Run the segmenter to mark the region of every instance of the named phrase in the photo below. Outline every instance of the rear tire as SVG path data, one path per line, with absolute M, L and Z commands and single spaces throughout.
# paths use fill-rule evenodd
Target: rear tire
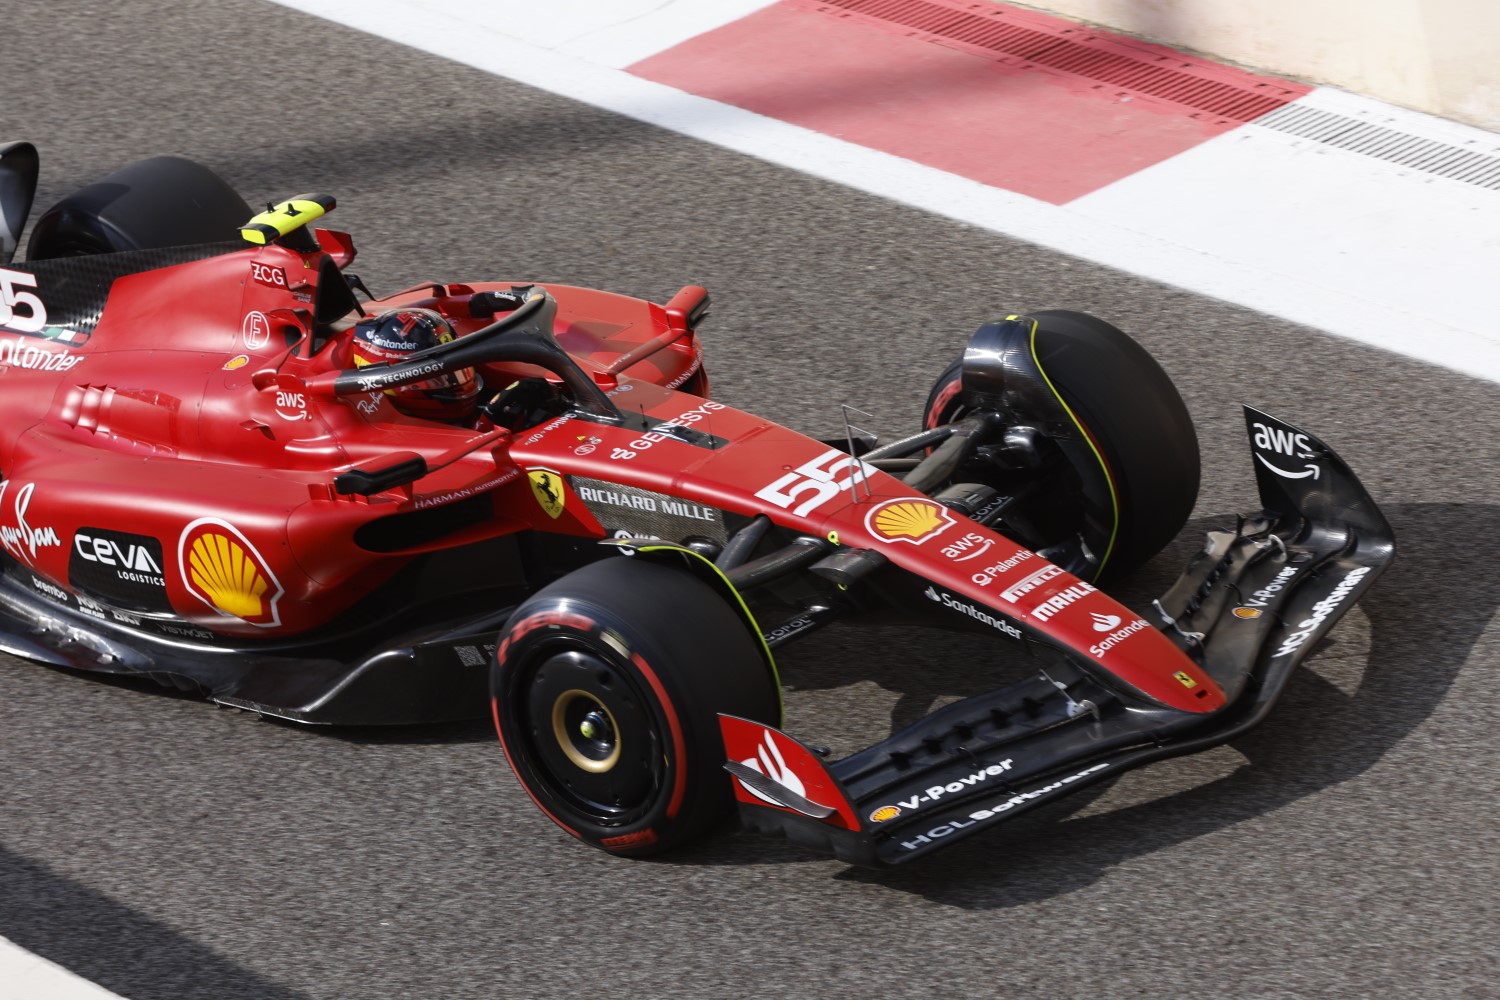
M 1098 451 L 1098 458 L 1070 463 L 1071 485 L 1065 478 L 1050 495 L 1040 497 L 1034 523 L 1041 525 L 1038 536 L 1018 539 L 1036 549 L 1064 543 L 1065 537 L 1091 533 L 1090 549 L 1105 558 L 1094 579 L 1116 579 L 1135 570 L 1164 548 L 1181 530 L 1196 503 L 1201 468 L 1196 433 L 1186 407 L 1168 375 L 1144 348 L 1111 324 L 1082 312 L 1046 310 L 1027 314 L 1036 320 L 1035 353 L 1038 365 Z M 961 358 L 950 365 L 931 388 L 924 414 L 924 427 L 937 427 L 974 412 L 962 388 Z M 1115 499 L 1114 523 L 1108 537 L 1086 528 L 1081 510 L 1074 510 L 1076 494 L 1085 481 Z M 1015 473 L 1000 474 L 977 461 L 960 469 L 958 479 L 1015 489 Z M 1002 413 L 1007 425 L 1024 426 L 1033 422 L 1033 414 Z
M 731 783 L 721 767 L 726 759 L 717 716 L 726 713 L 776 724 L 780 698 L 755 640 L 741 619 L 709 585 L 680 570 L 623 556 L 586 565 L 538 592 L 517 610 L 503 632 L 490 678 L 495 722 L 508 762 L 530 796 L 553 821 L 583 842 L 619 855 L 641 856 L 661 853 L 699 837 L 732 816 L 734 809 Z
M 253 213 L 245 201 L 221 178 L 205 166 L 181 157 L 165 156 L 134 162 L 62 199 L 36 220 L 27 248 L 27 260 L 205 244 L 237 239 L 237 229 L 248 221 Z

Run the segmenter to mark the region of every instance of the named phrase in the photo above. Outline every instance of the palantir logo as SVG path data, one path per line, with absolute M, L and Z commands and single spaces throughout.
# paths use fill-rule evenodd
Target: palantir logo
M 1119 626 L 1122 620 L 1120 617 L 1112 615 L 1106 615 L 1098 613 L 1091 613 L 1094 622 L 1093 629 L 1098 632 L 1107 632 Z

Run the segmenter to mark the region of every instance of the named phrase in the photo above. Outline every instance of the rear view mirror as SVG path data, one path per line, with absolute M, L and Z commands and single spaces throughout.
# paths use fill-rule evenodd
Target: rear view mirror
M 28 142 L 15 142 L 0 145 L 0 264 L 9 263 L 13 257 L 28 216 L 37 185 L 39 172 L 39 158 L 36 148 Z

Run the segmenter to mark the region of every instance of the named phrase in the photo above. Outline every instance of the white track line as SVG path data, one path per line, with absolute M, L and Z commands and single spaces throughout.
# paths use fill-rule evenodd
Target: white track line
M 1470 185 L 1250 124 L 1069 203 L 1068 209 L 1106 224 L 1136 229 L 1204 256 L 1198 268 L 1152 276 L 1399 353 L 1500 382 L 1500 314 L 1492 304 L 1500 265 L 1500 191 Z M 1500 152 L 1500 136 L 1379 104 L 1347 93 L 1322 88 L 1295 103 L 1453 147 L 1487 153 Z
M 122 1000 L 119 996 L 94 984 L 39 956 L 33 954 L 0 936 L 0 1000 Z
M 1500 194 L 1249 126 L 1060 208 L 633 77 L 617 68 L 765 5 L 764 0 L 559 0 L 547 6 L 516 0 L 273 0 L 293 8 L 492 73 L 753 156 L 1069 254 L 1483 378 L 1500 382 L 1500 321 L 1477 304 L 1500 270 L 1500 239 L 1494 237 Z M 1304 99 L 1383 119 L 1394 127 L 1497 142 L 1495 135 L 1323 89 Z

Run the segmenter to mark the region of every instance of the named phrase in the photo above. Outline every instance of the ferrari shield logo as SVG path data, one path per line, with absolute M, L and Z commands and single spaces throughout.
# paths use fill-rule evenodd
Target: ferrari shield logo
M 545 512 L 553 519 L 558 518 L 564 509 L 566 501 L 565 487 L 561 475 L 554 471 L 539 468 L 528 470 L 528 475 L 533 494 Z

